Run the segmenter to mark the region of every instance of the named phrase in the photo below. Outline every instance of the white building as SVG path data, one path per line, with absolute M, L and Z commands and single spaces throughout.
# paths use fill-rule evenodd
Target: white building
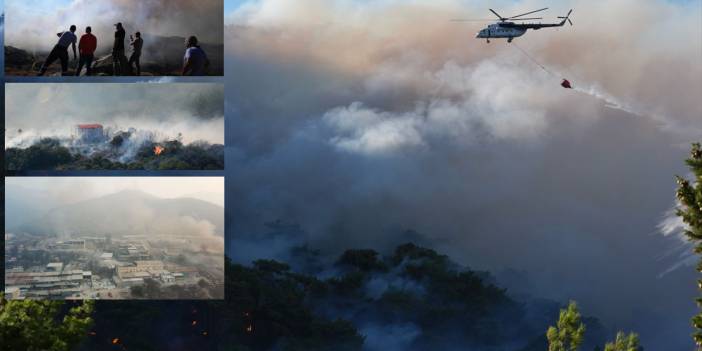
M 78 125 L 76 130 L 79 137 L 82 142 L 87 143 L 97 143 L 105 141 L 105 135 L 102 124 L 82 124 Z
M 162 282 L 166 284 L 170 284 L 175 283 L 176 279 L 175 278 L 172 274 L 168 273 L 162 273 L 160 277 Z
M 56 263 L 51 263 L 47 264 L 46 269 L 47 272 L 58 272 L 60 273 L 63 269 L 63 263 L 59 262 L 54 262 Z

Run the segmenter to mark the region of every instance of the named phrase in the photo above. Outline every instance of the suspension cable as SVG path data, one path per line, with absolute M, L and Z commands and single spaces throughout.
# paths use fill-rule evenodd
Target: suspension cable
M 554 73 L 549 70 L 543 65 L 539 63 L 536 59 L 523 49 L 515 43 L 514 42 L 509 45 L 511 45 L 515 47 L 520 51 L 535 64 L 549 74 L 555 77 L 557 77 Z

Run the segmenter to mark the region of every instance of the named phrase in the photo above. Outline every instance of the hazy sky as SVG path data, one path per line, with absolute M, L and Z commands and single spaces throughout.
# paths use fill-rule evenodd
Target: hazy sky
M 126 129 L 135 128 L 158 133 L 164 137 L 174 138 L 181 132 L 185 143 L 200 140 L 221 144 L 224 140 L 224 116 L 223 85 L 206 83 L 184 84 L 171 83 L 163 84 L 121 84 L 63 83 L 26 84 L 12 83 L 5 87 L 6 145 L 10 138 L 39 136 L 48 137 L 52 136 L 56 137 L 70 135 L 77 124 L 100 123 L 106 127 Z M 22 134 L 17 134 L 18 129 L 22 129 Z
M 545 3 L 538 1 L 381 0 L 375 1 L 287 0 L 227 1 L 226 56 L 227 93 L 227 215 L 233 219 L 226 235 L 230 257 L 274 256 L 269 242 L 258 242 L 259 251 L 238 252 L 239 243 L 266 231 L 262 224 L 279 219 L 300 224 L 305 235 L 288 238 L 290 244 L 309 244 L 329 252 L 354 247 L 388 248 L 411 239 L 438 249 L 464 265 L 497 272 L 506 267 L 527 271 L 530 280 L 523 289 L 537 296 L 578 300 L 584 313 L 600 317 L 608 327 L 639 332 L 648 350 L 691 350 L 689 317 L 697 310 L 692 298 L 697 295 L 694 267 L 682 267 L 661 277 L 679 258 L 680 242 L 661 236 L 657 227 L 674 204 L 675 174 L 683 174 L 690 141 L 702 140 L 702 102 L 702 3 L 695 1 L 635 0 L 576 0 Z M 556 74 L 545 73 L 518 50 L 498 39 L 489 45 L 473 36 L 485 23 L 452 23 L 451 18 L 490 18 L 489 6 L 506 15 L 551 6 L 543 21 L 549 21 L 573 8 L 573 27 L 532 31 L 514 41 Z M 579 91 L 561 89 L 560 78 L 568 78 Z M 416 229 L 420 237 L 403 237 L 404 229 Z
M 5 44 L 28 50 L 39 50 L 48 51 L 56 40 L 55 32 L 66 30 L 72 24 L 76 24 L 81 34 L 86 26 L 91 26 L 94 34 L 98 37 L 98 51 L 108 49 L 112 42 L 115 23 L 122 22 L 129 34 L 140 30 L 143 34 L 166 36 L 177 36 L 184 37 L 195 35 L 202 41 L 212 43 L 223 43 L 222 0 L 158 0 L 152 1 L 130 0 L 43 0 L 37 1 L 5 0 L 6 23 Z
M 221 206 L 224 204 L 224 178 L 220 177 L 5 177 L 5 186 L 9 188 L 18 187 L 36 190 L 52 195 L 52 200 L 58 203 L 73 203 L 126 190 L 138 190 L 162 198 L 192 197 L 211 202 Z

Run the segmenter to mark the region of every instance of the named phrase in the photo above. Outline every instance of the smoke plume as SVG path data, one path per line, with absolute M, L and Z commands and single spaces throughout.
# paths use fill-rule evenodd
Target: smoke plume
M 18 0 L 7 0 L 5 6 L 6 19 L 5 28 L 5 44 L 33 52 L 38 51 L 49 51 L 56 41 L 55 33 L 68 30 L 71 24 L 78 27 L 77 33 L 82 33 L 86 26 L 92 26 L 92 32 L 98 39 L 98 52 L 109 51 L 112 46 L 114 23 L 121 22 L 129 35 L 139 31 L 143 34 L 167 37 L 177 36 L 186 38 L 195 34 L 201 41 L 213 44 L 221 44 L 223 40 L 222 16 L 224 3 L 220 0 L 151 0 L 147 1 L 133 0 L 99 0 L 95 1 L 73 0 L 63 2 L 51 1 L 43 2 L 39 5 Z
M 214 84 L 73 84 L 44 84 L 40 86 L 21 84 L 9 84 L 6 90 L 6 124 L 5 147 L 28 147 L 42 138 L 57 138 L 67 147 L 80 147 L 80 141 L 76 134 L 77 125 L 99 123 L 105 127 L 107 138 L 111 138 L 119 133 L 134 130 L 132 137 L 124 144 L 126 158 L 145 142 L 180 139 L 184 143 L 203 141 L 220 144 L 224 142 L 223 128 L 224 122 L 223 86 Z
M 246 3 L 227 15 L 227 45 L 228 105 L 232 123 L 227 135 L 230 203 L 229 255 L 267 254 L 263 223 L 279 220 L 299 224 L 303 231 L 290 234 L 290 242 L 303 242 L 326 251 L 357 247 L 389 248 L 406 239 L 404 229 L 411 228 L 426 242 L 464 264 L 494 271 L 510 267 L 528 271 L 533 294 L 563 301 L 574 299 L 610 327 L 639 331 L 647 348 L 681 350 L 691 348 L 689 317 L 694 309 L 694 273 L 683 269 L 660 276 L 670 265 L 660 254 L 679 244 L 677 239 L 658 235 L 658 219 L 668 210 L 675 183 L 672 175 L 683 172 L 688 142 L 699 139 L 702 89 L 702 35 L 699 2 L 675 3 L 664 1 L 566 1 L 545 12 L 545 23 L 573 8 L 574 26 L 529 32 L 515 41 L 558 77 L 548 74 L 517 50 L 498 39 L 489 44 L 473 38 L 482 25 L 450 22 L 455 18 L 487 18 L 487 7 L 459 0 L 354 2 L 265 0 Z M 523 1 L 492 4 L 503 15 L 522 13 L 541 5 Z M 261 250 L 239 250 L 239 242 L 258 243 Z M 568 78 L 578 91 L 560 88 L 560 78 Z M 284 235 L 275 235 L 276 243 L 284 243 Z

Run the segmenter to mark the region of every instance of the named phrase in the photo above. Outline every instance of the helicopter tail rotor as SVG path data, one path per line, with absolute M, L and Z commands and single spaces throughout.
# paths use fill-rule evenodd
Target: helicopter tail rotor
M 563 24 L 567 21 L 572 26 L 573 26 L 573 22 L 571 21 L 569 17 L 573 11 L 572 9 L 571 9 L 566 16 L 560 16 L 557 18 L 562 19 L 563 19 L 562 24 Z

